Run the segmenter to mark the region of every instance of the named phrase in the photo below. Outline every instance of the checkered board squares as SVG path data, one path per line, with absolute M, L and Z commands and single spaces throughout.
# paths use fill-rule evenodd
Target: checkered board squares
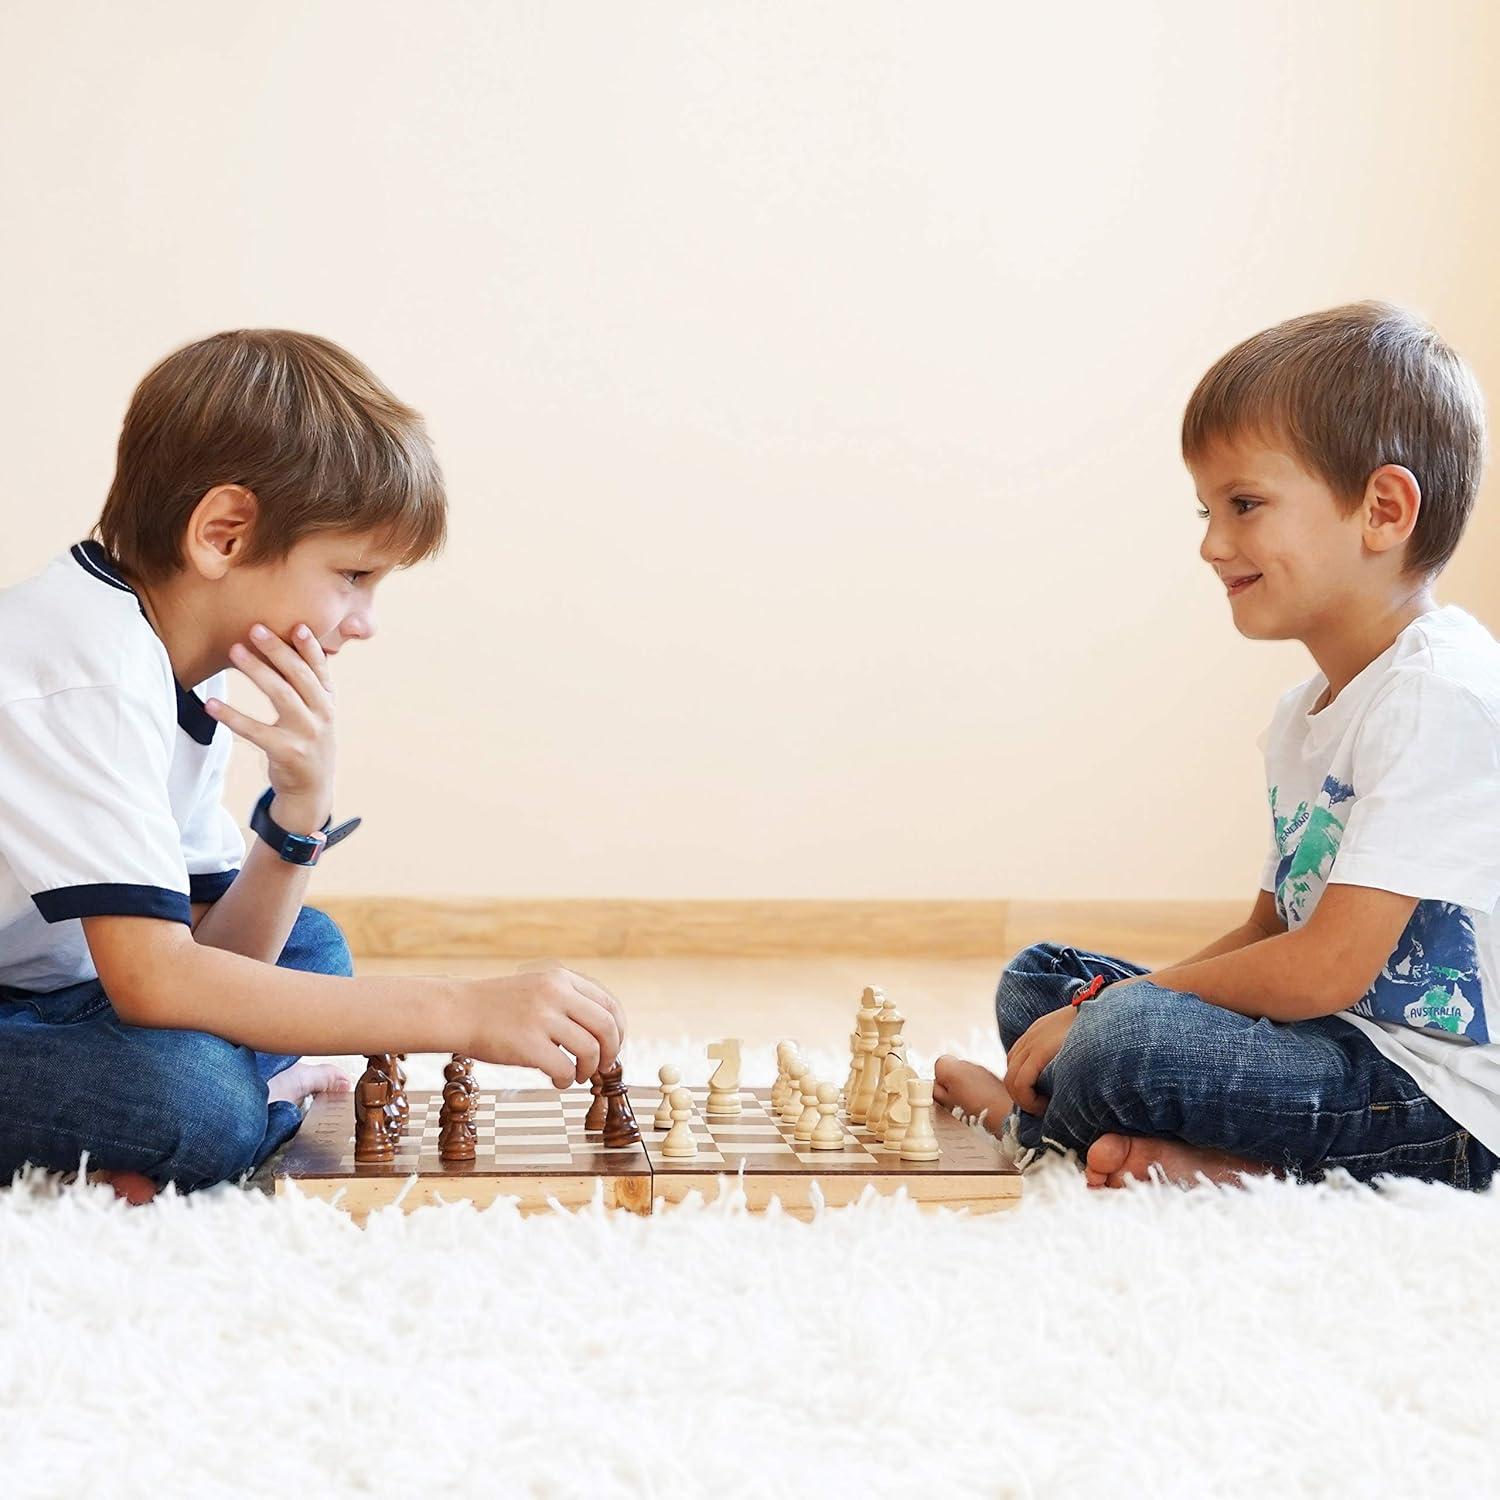
M 360 1218 L 372 1208 L 399 1200 L 406 1206 L 465 1198 L 480 1206 L 499 1197 L 513 1197 L 526 1212 L 589 1202 L 601 1187 L 607 1204 L 649 1214 L 657 1201 L 677 1202 L 696 1192 L 712 1199 L 725 1184 L 741 1190 L 750 1209 L 766 1209 L 773 1198 L 794 1214 L 806 1216 L 820 1203 L 854 1202 L 869 1185 L 882 1193 L 903 1189 L 917 1201 L 986 1211 L 1019 1201 L 1020 1177 L 1003 1159 L 995 1142 L 938 1110 L 934 1123 L 941 1154 L 935 1162 L 905 1162 L 865 1128 L 841 1119 L 845 1138 L 840 1150 L 814 1151 L 769 1106 L 769 1089 L 741 1090 L 741 1115 L 731 1120 L 706 1119 L 707 1087 L 689 1088 L 694 1107 L 690 1123 L 699 1151 L 690 1160 L 662 1156 L 666 1131 L 652 1127 L 661 1092 L 652 1086 L 627 1091 L 643 1138 L 633 1145 L 607 1149 L 598 1135 L 586 1136 L 582 1125 L 592 1099 L 587 1089 L 481 1091 L 471 1115 L 477 1127 L 476 1157 L 470 1162 L 443 1162 L 438 1153 L 440 1094 L 412 1091 L 406 1129 L 391 1162 L 355 1163 L 353 1104 L 349 1095 L 316 1097 L 300 1131 L 273 1168 L 278 1193 L 295 1184 L 303 1193 L 335 1200 Z
M 355 1162 L 353 1106 L 349 1096 L 319 1095 L 282 1161 L 281 1174 L 296 1178 L 341 1176 L 406 1178 L 412 1174 L 452 1177 L 519 1172 L 609 1173 L 650 1171 L 640 1145 L 606 1149 L 597 1136 L 586 1136 L 582 1125 L 591 1099 L 586 1090 L 566 1094 L 539 1090 L 480 1092 L 470 1115 L 478 1133 L 473 1161 L 443 1161 L 439 1154 L 441 1093 L 409 1092 L 410 1113 L 391 1162 Z
M 787 1170 L 862 1167 L 867 1170 L 895 1159 L 895 1153 L 885 1154 L 872 1137 L 868 1146 L 843 1121 L 844 1143 L 842 1150 L 815 1150 L 807 1143 L 795 1140 L 795 1123 L 783 1123 L 769 1105 L 769 1091 L 741 1090 L 741 1114 L 734 1119 L 709 1121 L 706 1117 L 707 1087 L 688 1089 L 694 1100 L 690 1125 L 699 1153 L 688 1159 L 665 1157 L 660 1149 L 667 1132 L 651 1129 L 651 1122 L 660 1101 L 660 1089 L 629 1089 L 632 1107 L 643 1133 L 655 1172 L 682 1169 L 724 1171 Z

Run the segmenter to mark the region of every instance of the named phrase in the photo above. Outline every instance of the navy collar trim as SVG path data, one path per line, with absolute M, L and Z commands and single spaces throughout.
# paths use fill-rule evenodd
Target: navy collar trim
M 113 558 L 97 540 L 89 539 L 71 546 L 70 552 L 76 562 L 94 579 L 135 596 L 143 617 L 149 620 L 136 592 L 125 580 Z M 178 726 L 199 744 L 206 746 L 212 742 L 218 724 L 208 714 L 201 699 L 190 690 L 183 687 L 174 677 Z

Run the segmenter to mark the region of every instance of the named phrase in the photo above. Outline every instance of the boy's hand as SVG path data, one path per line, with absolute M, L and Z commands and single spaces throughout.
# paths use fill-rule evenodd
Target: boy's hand
M 1026 1113 L 1042 1116 L 1047 1108 L 1047 1097 L 1037 1092 L 1036 1083 L 1040 1074 L 1059 1051 L 1077 1015 L 1077 1008 L 1071 1005 L 1048 1013 L 1037 1019 L 1018 1040 L 1007 1056 L 1007 1071 L 1003 1083 L 1011 1098 Z
M 1040 1074 L 1058 1053 L 1079 1011 L 1078 1007 L 1069 1005 L 1041 1016 L 1018 1040 L 1007 1056 L 1007 1071 L 1004 1082 L 1011 1097 L 1025 1112 L 1039 1116 L 1045 1113 L 1048 1099 L 1036 1091 L 1036 1082 Z M 1149 974 L 1115 981 L 1104 987 L 1086 1004 L 1095 1005 L 1106 1003 L 1105 996 L 1111 991 L 1120 989 L 1149 978 Z
M 573 971 L 559 967 L 537 972 L 468 981 L 468 992 L 474 1007 L 466 1019 L 473 1039 L 463 1050 L 480 1060 L 535 1068 L 546 1074 L 559 1090 L 584 1081 L 616 1060 L 625 1034 L 625 1016 L 620 1003 L 599 983 Z
M 332 811 L 335 752 L 333 689 L 328 661 L 319 642 L 306 624 L 293 630 L 291 646 L 260 624 L 250 631 L 252 647 L 236 642 L 230 649 L 231 662 L 261 690 L 279 716 L 274 724 L 264 723 L 214 698 L 204 705 L 210 715 L 237 736 L 259 747 L 267 756 L 269 780 L 276 794 L 271 816 L 290 832 L 311 833 L 321 828 Z

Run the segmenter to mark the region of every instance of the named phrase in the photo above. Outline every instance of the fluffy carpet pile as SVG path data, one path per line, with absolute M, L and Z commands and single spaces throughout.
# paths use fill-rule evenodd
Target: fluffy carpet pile
M 1020 1209 L 984 1218 L 920 1211 L 907 1200 L 874 1198 L 805 1223 L 723 1202 L 641 1218 L 594 1209 L 522 1219 L 509 1205 L 381 1212 L 362 1231 L 328 1205 L 228 1187 L 129 1209 L 103 1189 L 29 1177 L 0 1195 L 0 1491 L 7 1496 L 289 1494 L 815 1496 L 940 1492 L 1004 1496 L 1476 1494 L 1500 1490 L 1493 1415 L 1500 1400 L 1500 1321 L 1489 1293 L 1500 1244 L 1500 1197 L 1403 1183 L 1375 1192 L 1344 1180 L 1314 1188 L 1260 1180 L 1245 1191 L 1148 1186 L 1091 1194 L 1066 1162 L 1030 1174 Z

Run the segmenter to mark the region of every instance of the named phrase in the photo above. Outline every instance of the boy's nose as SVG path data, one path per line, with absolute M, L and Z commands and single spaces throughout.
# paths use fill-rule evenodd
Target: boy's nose
M 372 638 L 376 632 L 376 621 L 372 611 L 362 611 L 347 618 L 340 627 L 340 632 L 345 638 L 367 640 Z

